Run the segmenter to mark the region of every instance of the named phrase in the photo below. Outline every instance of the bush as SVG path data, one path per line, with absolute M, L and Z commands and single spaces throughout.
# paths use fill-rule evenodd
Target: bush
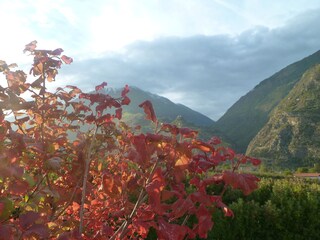
M 71 64 L 73 59 L 62 54 L 63 50 L 59 48 L 54 50 L 36 50 L 38 42 L 34 41 L 27 45 L 24 51 L 33 57 L 33 64 L 30 72 L 33 76 L 31 82 L 22 70 L 12 70 L 18 66 L 0 60 L 0 70 L 6 78 L 7 86 L 0 86 L 0 239 L 120 239 L 127 238 L 140 239 L 155 234 L 160 239 L 180 239 L 200 237 L 206 238 L 213 225 L 211 212 L 222 211 L 225 216 L 233 216 L 232 210 L 220 198 L 228 187 L 238 189 L 247 195 L 257 188 L 258 178 L 251 174 L 243 174 L 236 172 L 241 164 L 259 165 L 259 160 L 236 154 L 231 149 L 220 146 L 217 137 L 205 142 L 197 137 L 197 132 L 188 128 L 180 128 L 174 125 L 159 122 L 150 101 L 146 100 L 139 105 L 144 110 L 147 119 L 154 123 L 154 132 L 146 133 L 141 132 L 138 127 L 129 127 L 122 120 L 122 106 L 131 103 L 127 95 L 130 90 L 129 86 L 124 86 L 121 96 L 115 98 L 101 92 L 107 83 L 96 86 L 95 92 L 85 93 L 76 86 L 59 87 L 56 91 L 50 92 L 47 87 L 50 82 L 54 81 L 62 64 Z M 215 184 L 224 184 L 220 192 L 207 192 L 205 188 Z M 229 170 L 223 171 L 219 166 L 229 164 Z M 196 219 L 189 223 L 187 219 Z M 7 120 L 10 115 L 13 121 Z M 27 93 L 31 98 L 24 97 Z
M 319 217 L 320 205 L 320 185 L 318 182 L 289 178 L 281 179 L 263 178 L 259 184 L 259 188 L 248 197 L 242 196 L 229 205 L 235 216 L 233 219 L 224 218 L 219 212 L 214 213 L 215 224 L 213 229 L 208 235 L 210 239 L 262 239 L 317 239 L 320 234 L 320 221 Z

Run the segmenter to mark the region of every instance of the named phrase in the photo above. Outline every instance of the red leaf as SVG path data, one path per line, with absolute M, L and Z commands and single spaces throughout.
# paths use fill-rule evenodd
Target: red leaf
M 201 183 L 200 179 L 197 177 L 192 177 L 194 178 L 190 179 L 189 183 L 197 187 L 198 189 L 200 187 L 200 183 Z
M 64 55 L 62 56 L 61 57 L 61 61 L 62 59 L 65 63 L 66 64 L 71 64 L 73 61 L 74 60 L 70 57 L 68 57 Z
M 158 143 L 164 140 L 165 140 L 163 135 L 155 134 L 147 133 L 146 137 L 146 141 L 149 142 L 153 142 Z
M 156 224 L 153 222 L 145 222 L 140 219 L 135 219 L 133 222 L 133 226 L 136 232 L 144 239 L 146 239 L 149 231 L 150 227 L 153 227 L 151 226 Z
M 117 108 L 119 109 L 116 109 L 115 113 L 115 117 L 119 119 L 119 121 L 122 117 L 122 108 Z
M 5 207 L 5 204 L 2 202 L 0 202 L 0 217 Z
M 25 45 L 25 48 L 23 52 L 30 51 L 30 52 L 34 51 L 37 46 L 36 43 L 37 45 L 37 41 L 35 40 L 29 43 L 30 44 Z
M 82 239 L 82 238 L 81 234 L 80 234 L 78 229 L 74 229 L 74 230 L 66 232 L 64 232 L 61 234 L 59 234 L 58 240 L 77 240 Z
M 121 184 L 110 174 L 103 174 L 102 181 L 103 188 L 106 193 L 110 196 L 114 196 L 113 197 L 121 193 L 122 192 L 121 188 Z
M 222 162 L 226 160 L 225 156 L 223 154 L 223 152 L 222 152 L 218 150 L 216 151 L 211 154 L 209 159 L 211 163 L 212 161 L 212 163 L 217 166 L 218 165 Z
M 216 206 L 222 209 L 224 213 L 225 216 L 228 217 L 234 217 L 234 215 L 233 211 L 229 208 L 228 207 L 227 205 L 223 203 L 221 197 L 219 196 L 216 202 Z
M 139 210 L 137 212 L 137 216 L 139 220 L 144 221 L 149 221 L 154 220 L 155 214 L 153 210 L 150 206 L 144 206 L 143 208 L 139 208 Z
M 197 136 L 198 132 L 189 128 L 179 128 L 179 133 L 186 138 L 193 138 Z
M 146 189 L 147 192 L 149 196 L 149 203 L 156 213 L 161 215 L 165 212 L 164 211 L 161 205 L 161 192 L 164 188 L 165 186 L 165 182 L 164 177 L 163 177 L 161 168 L 157 168 L 155 171 L 153 176 L 151 182 L 147 184 Z
M 25 236 L 32 236 L 36 235 L 42 239 L 48 239 L 49 235 L 49 230 L 47 226 L 43 224 L 34 224 L 22 235 Z
M 71 85 L 66 85 L 66 88 L 70 88 L 76 90 L 80 90 L 81 93 L 81 91 L 78 87 Z
M 230 148 L 226 148 L 224 154 L 225 157 L 230 160 L 233 159 L 234 159 L 235 155 L 235 152 Z
M 61 48 L 60 48 L 53 50 L 51 53 L 51 55 L 56 55 L 56 56 L 61 54 L 64 50 Z
M 62 159 L 59 157 L 53 157 L 51 158 L 46 161 L 46 165 L 49 170 L 53 170 L 56 171 L 60 169 L 61 167 L 62 162 L 63 164 L 63 159 Z
M 36 212 L 32 211 L 29 211 L 24 214 L 21 214 L 19 217 L 19 223 L 22 229 L 26 229 L 25 230 L 32 226 L 32 225 L 36 223 L 34 222 L 40 218 L 40 214 Z
M 200 238 L 202 238 L 206 239 L 207 237 L 207 232 L 211 230 L 213 226 L 212 217 L 210 213 L 207 209 L 203 204 L 201 204 L 196 213 L 196 214 L 198 221 L 198 225 L 196 229 L 198 232 Z
M 146 119 L 148 119 L 154 122 L 155 123 L 157 122 L 157 118 L 154 111 L 152 104 L 149 100 L 147 100 L 145 101 L 138 106 L 142 108 L 143 108 L 146 115 Z
M 181 226 L 176 224 L 172 224 L 168 223 L 162 219 L 159 219 L 159 225 L 157 233 L 158 233 L 158 238 L 162 240 L 164 239 L 181 240 L 185 238 L 186 234 L 190 232 L 187 226 Z
M 162 123 L 161 130 L 170 132 L 171 134 L 176 135 L 179 133 L 179 129 L 176 125 L 172 125 L 167 123 L 164 123 L 163 125 Z
M 135 161 L 138 161 L 139 164 L 144 165 L 149 162 L 150 158 L 149 152 L 147 148 L 146 140 L 146 136 L 143 134 L 141 134 L 137 136 L 133 136 L 133 138 L 132 143 L 134 144 L 136 151 L 137 149 L 138 156 L 135 156 Z
M 95 91 L 98 91 L 102 89 L 106 86 L 107 86 L 107 82 L 103 82 L 102 84 L 98 85 L 95 87 Z
M 124 89 L 122 90 L 121 95 L 123 97 L 125 97 L 130 90 L 128 86 L 129 85 L 125 85 Z
M 235 189 L 239 189 L 242 190 L 245 195 L 248 195 L 258 187 L 257 182 L 261 180 L 260 179 L 253 175 L 249 174 L 241 174 L 233 172 L 227 171 L 223 173 L 223 181 L 227 184 L 231 186 Z
M 190 198 L 186 198 L 188 199 L 179 199 L 176 201 L 171 205 L 172 211 L 170 214 L 171 216 L 171 220 L 173 220 L 181 217 L 187 213 L 190 210 L 194 207 L 194 203 L 192 202 Z
M 252 165 L 257 166 L 261 164 L 261 160 L 255 158 L 251 158 L 251 156 L 249 159 L 252 164 Z
M 86 122 L 91 123 L 95 121 L 96 119 L 94 115 L 92 114 L 87 116 L 86 115 L 85 120 Z
M 221 141 L 218 137 L 212 137 L 209 141 L 208 143 L 214 145 L 218 145 L 222 142 Z
M 129 105 L 131 101 L 130 98 L 129 98 L 126 96 L 122 99 L 121 104 L 124 105 Z
M 112 123 L 113 117 L 112 115 L 108 113 L 108 114 L 103 115 L 97 119 L 97 123 L 101 124 L 106 123 Z
M 201 187 L 199 192 L 195 192 L 190 195 L 190 199 L 195 203 L 201 203 L 203 205 L 208 206 L 212 206 L 212 202 L 211 195 L 209 195 L 205 193 L 205 189 L 201 189 Z
M 202 181 L 202 185 L 205 186 L 213 184 L 218 184 L 222 182 L 223 180 L 223 175 L 221 174 L 218 174 L 211 176 L 207 178 Z
M 198 169 L 197 170 L 199 173 L 204 172 L 205 172 L 209 169 L 214 167 L 215 165 L 216 164 L 212 162 L 207 160 L 208 159 L 202 158 L 200 158 L 197 165 L 198 165 Z
M 22 195 L 26 193 L 28 191 L 29 185 L 28 183 L 22 180 L 18 179 L 15 180 L 10 182 L 9 185 L 9 189 L 11 194 L 18 195 Z
M 11 229 L 10 225 L 5 225 L 1 224 L 0 227 L 0 239 L 14 240 L 12 239 L 14 239 L 12 235 L 12 227 Z

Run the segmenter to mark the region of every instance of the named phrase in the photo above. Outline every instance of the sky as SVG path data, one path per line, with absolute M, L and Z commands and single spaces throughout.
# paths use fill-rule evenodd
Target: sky
M 119 88 L 127 84 L 168 98 L 173 102 L 183 104 L 213 119 L 217 120 L 242 96 L 251 90 L 260 82 L 290 64 L 312 54 L 320 49 L 320 0 L 142 0 L 0 0 L 0 18 L 1 24 L 0 47 L 0 60 L 4 60 L 8 63 L 15 62 L 23 69 L 33 62 L 31 57 L 22 54 L 25 44 L 37 39 L 39 49 L 49 49 L 64 48 L 65 54 L 74 58 L 72 65 L 63 67 L 53 87 L 58 87 L 72 84 L 88 91 L 104 81 L 108 83 L 108 87 Z

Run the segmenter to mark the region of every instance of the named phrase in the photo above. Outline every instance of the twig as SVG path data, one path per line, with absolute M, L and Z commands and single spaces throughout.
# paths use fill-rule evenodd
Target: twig
M 133 217 L 141 203 L 143 203 L 147 198 L 147 194 L 145 194 L 145 187 L 148 185 L 152 178 L 155 170 L 158 165 L 159 161 L 159 159 L 158 157 L 152 168 L 150 172 L 149 176 L 144 185 L 145 185 L 141 190 L 138 198 L 133 209 L 130 214 L 128 218 L 122 224 L 113 235 L 110 239 L 110 240 L 114 240 L 119 233 L 120 233 L 120 234 L 119 238 L 122 239 L 126 233 L 127 227 L 129 223 L 131 223 Z M 120 232 L 121 230 L 121 233 Z
M 84 205 L 86 197 L 86 192 L 88 175 L 90 167 L 91 159 L 91 154 L 94 142 L 95 142 L 96 135 L 97 133 L 98 127 L 96 124 L 94 133 L 89 147 L 85 161 L 85 170 L 83 179 L 81 204 L 80 207 L 80 221 L 79 232 L 81 236 L 83 230 L 84 212 Z
M 31 199 L 35 193 L 39 188 L 44 179 L 47 177 L 47 173 L 45 173 L 42 178 L 38 183 L 33 191 L 29 196 L 27 201 L 28 203 L 29 199 Z
M 68 202 L 67 203 L 60 211 L 56 216 L 51 216 L 50 221 L 52 221 L 52 222 L 56 220 L 59 216 L 61 216 L 62 213 L 66 210 L 73 200 L 76 192 L 78 188 L 81 181 L 81 178 L 80 178 L 77 184 L 74 189 L 72 194 Z

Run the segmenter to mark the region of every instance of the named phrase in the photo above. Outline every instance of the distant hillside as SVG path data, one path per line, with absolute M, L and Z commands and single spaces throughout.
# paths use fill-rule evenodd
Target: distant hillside
M 229 138 L 234 142 L 235 146 L 232 147 L 241 152 L 245 152 L 249 143 L 267 122 L 269 118 L 269 114 L 290 91 L 298 80 L 302 77 L 303 73 L 310 68 L 320 62 L 320 50 L 310 56 L 288 66 L 272 76 L 264 80 L 251 91 L 237 101 L 215 124 L 215 129 L 222 131 Z
M 130 87 L 130 91 L 127 96 L 132 100 L 129 106 L 124 107 L 124 111 L 127 117 L 133 116 L 137 117 L 136 122 L 142 116 L 144 119 L 144 114 L 142 109 L 137 106 L 145 100 L 151 101 L 155 110 L 157 116 L 160 121 L 164 122 L 171 122 L 175 120 L 180 115 L 184 120 L 186 122 L 193 125 L 202 127 L 209 126 L 213 125 L 215 122 L 206 116 L 185 106 L 181 104 L 176 104 L 164 97 L 144 91 L 136 87 Z M 119 96 L 122 89 L 108 89 L 104 90 L 110 95 Z
M 290 92 L 278 105 L 271 114 L 270 119 L 257 135 L 253 138 L 248 147 L 247 154 L 256 157 L 267 160 L 277 165 L 285 167 L 311 166 L 315 163 L 320 163 L 320 65 L 316 65 L 305 73 L 300 81 L 294 87 Z
M 148 92 L 136 87 L 129 87 L 130 91 L 127 96 L 131 99 L 131 103 L 127 106 L 123 106 L 123 113 L 122 120 L 128 124 L 134 126 L 139 125 L 142 127 L 142 131 L 152 131 L 154 126 L 151 122 L 145 119 L 145 114 L 139 106 L 143 101 L 148 100 L 152 102 L 156 115 L 160 122 L 165 123 L 171 123 L 176 125 L 179 127 L 186 127 L 191 128 L 199 132 L 199 137 L 204 140 L 207 140 L 214 136 L 218 136 L 222 140 L 224 145 L 230 145 L 231 141 L 221 132 L 212 128 L 215 123 L 214 121 L 204 115 L 181 104 L 176 104 L 164 97 Z M 120 96 L 122 89 L 107 88 L 103 90 L 106 94 L 110 94 L 112 96 Z

